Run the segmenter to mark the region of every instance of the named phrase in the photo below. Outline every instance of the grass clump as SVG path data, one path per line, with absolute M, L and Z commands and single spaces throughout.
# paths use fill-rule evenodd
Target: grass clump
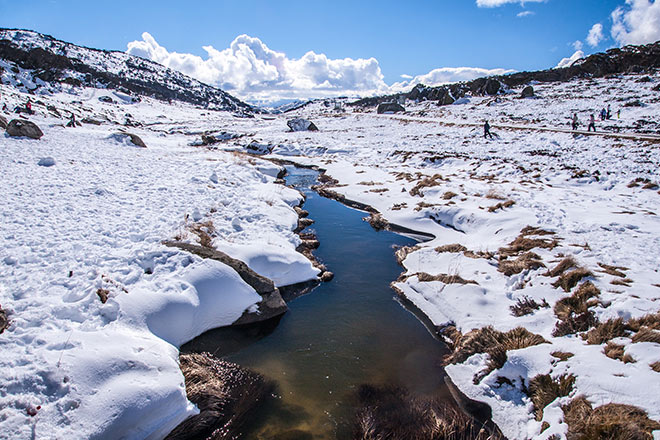
M 593 409 L 591 404 L 582 396 L 572 400 L 569 404 L 562 406 L 565 421 L 568 426 L 567 439 L 572 440 L 621 439 L 630 440 L 650 440 L 654 439 L 652 431 L 660 429 L 660 423 L 648 418 L 646 412 L 634 406 L 610 403 Z
M 440 246 L 435 248 L 436 253 L 456 253 L 463 252 L 467 251 L 467 248 L 461 244 L 455 243 L 456 244 L 451 244 Z
M 566 361 L 570 358 L 574 356 L 574 354 L 569 352 L 555 351 L 551 353 L 552 356 L 560 360 L 561 361 Z
M 492 213 L 497 211 L 501 209 L 505 209 L 510 207 L 514 205 L 516 201 L 512 200 L 505 200 L 507 201 L 497 203 L 496 205 L 491 206 L 488 208 L 488 212 Z
M 549 304 L 544 300 L 540 303 L 531 298 L 527 296 L 523 296 L 517 300 L 515 305 L 510 306 L 511 311 L 514 316 L 519 317 L 532 314 L 533 312 L 542 308 L 550 308 Z
M 451 191 L 448 191 L 444 193 L 442 197 L 445 200 L 449 200 L 459 195 Z
M 579 267 L 575 269 L 561 274 L 558 280 L 552 283 L 553 287 L 561 287 L 565 292 L 569 292 L 572 289 L 583 279 L 588 277 L 592 277 L 595 275 L 586 268 Z
M 553 332 L 553 336 L 557 337 L 586 331 L 599 324 L 595 314 L 589 308 L 597 304 L 595 297 L 599 296 L 600 292 L 591 282 L 587 281 L 580 286 L 570 297 L 563 298 L 556 303 L 554 307 L 554 311 L 559 320 Z
M 632 336 L 632 343 L 646 342 L 650 342 L 660 344 L 660 331 L 655 330 L 648 327 L 643 327 Z
M 620 266 L 615 266 L 602 263 L 598 263 L 602 270 L 600 272 L 615 276 L 622 278 L 626 278 L 626 274 L 622 271 L 626 271 L 630 269 Z
M 389 229 L 389 222 L 379 213 L 371 213 L 369 217 L 364 218 L 376 231 L 385 230 Z
M 556 247 L 560 243 L 556 239 L 532 238 L 527 237 L 528 234 L 522 232 L 519 236 L 511 242 L 508 246 L 500 248 L 498 252 L 502 257 L 507 257 L 520 255 L 522 253 L 527 252 L 535 248 L 552 249 Z
M 565 272 L 569 269 L 579 267 L 577 263 L 574 258 L 569 256 L 565 258 L 556 266 L 552 269 L 546 272 L 545 276 L 553 278 L 559 276 Z
M 650 364 L 650 366 L 653 371 L 658 372 L 660 373 L 660 361 L 658 362 L 657 362 Z
M 424 197 L 422 190 L 430 187 L 439 186 L 445 179 L 439 174 L 434 174 L 433 176 L 427 177 L 417 182 L 417 183 L 409 192 L 410 196 L 415 196 Z
M 522 272 L 526 270 L 535 270 L 546 266 L 542 263 L 541 258 L 538 254 L 531 252 L 525 252 L 514 260 L 501 260 L 498 265 L 498 271 L 507 276 L 511 276 Z
M 543 412 L 546 406 L 553 402 L 556 398 L 568 396 L 572 390 L 575 382 L 575 376 L 570 374 L 560 376 L 554 380 L 549 374 L 544 375 L 538 375 L 531 379 L 527 388 L 527 393 L 533 403 L 535 416 L 537 421 L 541 421 L 543 417 Z
M 526 329 L 522 327 L 515 328 L 507 332 L 502 332 L 495 330 L 491 325 L 483 328 L 473 330 L 464 335 L 459 334 L 454 336 L 454 341 L 452 345 L 453 351 L 450 355 L 445 358 L 445 362 L 449 364 L 461 363 L 467 360 L 471 356 L 478 353 L 486 353 L 490 356 L 486 369 L 476 375 L 474 379 L 475 383 L 477 383 L 491 372 L 502 367 L 507 361 L 507 351 L 529 347 L 548 342 L 541 336 L 530 332 Z
M 603 323 L 601 323 L 587 333 L 586 338 L 587 343 L 593 345 L 599 345 L 618 337 L 622 337 L 626 335 L 626 327 L 622 318 L 618 318 L 614 319 L 611 319 Z
M 625 353 L 625 347 L 622 345 L 616 344 L 610 341 L 607 344 L 603 351 L 606 356 L 612 359 L 620 360 L 624 363 L 632 363 L 636 362 L 633 357 Z
M 419 272 L 409 276 L 405 276 L 405 279 L 409 278 L 412 276 L 417 276 L 420 282 L 426 282 L 439 281 L 445 284 L 473 284 L 478 285 L 477 281 L 471 280 L 467 280 L 456 274 L 444 274 L 432 275 L 423 272 Z

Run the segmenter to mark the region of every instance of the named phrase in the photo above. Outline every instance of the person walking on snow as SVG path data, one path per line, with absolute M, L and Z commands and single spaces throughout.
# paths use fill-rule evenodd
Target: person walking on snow
M 608 121 L 611 117 L 611 106 L 608 104 L 606 112 L 606 118 Z
M 594 114 L 591 114 L 590 119 L 590 121 L 588 127 L 588 131 L 590 131 L 593 129 L 594 132 L 596 132 L 595 127 L 595 119 Z
M 572 120 L 572 128 L 574 131 L 577 130 L 578 126 L 578 118 L 576 113 L 574 113 Z
M 488 121 L 486 120 L 484 124 L 484 138 L 489 137 L 492 139 L 493 137 L 490 131 L 490 126 Z
M 28 99 L 25 106 L 29 114 L 32 114 L 32 109 L 31 100 L 29 97 Z

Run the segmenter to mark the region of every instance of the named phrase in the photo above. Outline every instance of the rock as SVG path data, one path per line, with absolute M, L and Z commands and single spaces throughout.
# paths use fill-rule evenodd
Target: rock
M 320 276 L 320 280 L 323 282 L 327 282 L 331 281 L 334 277 L 334 276 L 333 272 L 328 271 L 324 271 Z
M 6 312 L 0 307 L 0 334 L 4 332 L 4 331 L 9 325 L 9 323 Z
M 8 121 L 7 120 L 4 116 L 0 115 L 0 128 L 2 129 L 6 129 L 8 125 Z
M 531 85 L 527 85 L 522 91 L 521 96 L 523 98 L 533 97 L 534 95 L 534 90 L 532 86 Z
M 86 117 L 86 118 L 81 119 L 81 122 L 86 124 L 97 125 L 97 126 L 102 124 L 102 121 L 100 121 Z
M 269 154 L 273 150 L 274 146 L 269 144 L 261 144 L 253 140 L 246 148 L 247 152 L 251 154 L 258 155 L 264 155 Z
M 53 157 L 44 157 L 39 160 L 38 165 L 41 166 L 47 167 L 54 166 L 56 163 Z
M 43 133 L 37 125 L 30 121 L 22 119 L 13 119 L 8 125 L 6 129 L 8 135 L 16 137 L 28 137 L 34 139 L 40 139 L 43 135 Z
M 394 102 L 388 102 L 386 103 L 382 103 L 378 105 L 377 109 L 377 113 L 379 114 L 388 113 L 405 112 L 405 108 L 399 104 Z
M 318 131 L 318 129 L 314 123 L 308 120 L 301 118 L 296 118 L 288 121 L 287 122 L 288 127 L 293 131 Z
M 483 92 L 488 95 L 492 96 L 497 95 L 501 88 L 501 83 L 497 80 L 492 79 L 488 79 L 485 84 L 483 88 Z
M 438 100 L 438 105 L 449 105 L 454 104 L 455 100 L 449 91 L 445 89 L 445 93 L 440 96 Z
M 101 102 L 108 103 L 115 103 L 115 102 L 111 97 L 107 96 L 103 95 L 105 96 L 101 96 L 97 99 Z
M 129 142 L 139 147 L 143 148 L 147 148 L 146 144 L 145 144 L 140 137 L 134 134 L 126 132 L 119 132 L 112 134 L 109 138 L 117 141 L 121 143 L 125 143 Z

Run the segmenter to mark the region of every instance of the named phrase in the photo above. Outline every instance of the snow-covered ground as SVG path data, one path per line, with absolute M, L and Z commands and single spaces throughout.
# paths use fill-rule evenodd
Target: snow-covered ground
M 644 141 L 515 129 L 498 129 L 498 124 L 565 128 L 575 111 L 583 122 L 610 102 L 615 118 L 596 125 L 624 131 L 657 130 L 660 111 L 659 75 L 639 84 L 637 75 L 615 78 L 536 86 L 537 98 L 519 99 L 515 93 L 497 98 L 469 98 L 456 105 L 437 107 L 434 102 L 406 103 L 406 115 L 376 115 L 374 111 L 344 106 L 344 112 L 318 102 L 284 115 L 239 119 L 229 114 L 145 100 L 135 104 L 102 90 L 63 88 L 61 93 L 35 97 L 64 114 L 58 119 L 37 102 L 32 118 L 46 133 L 40 141 L 0 137 L 2 236 L 0 305 L 10 313 L 11 325 L 0 337 L 2 352 L 0 429 L 10 437 L 47 436 L 158 438 L 195 410 L 187 402 L 176 360 L 178 346 L 206 329 L 231 323 L 260 298 L 229 269 L 163 246 L 160 241 L 176 237 L 195 242 L 194 226 L 212 221 L 214 245 L 282 285 L 315 277 L 317 271 L 294 249 L 299 239 L 292 231 L 298 218 L 292 208 L 301 196 L 273 182 L 279 168 L 259 159 L 231 153 L 255 144 L 272 148 L 271 156 L 319 166 L 340 183 L 331 190 L 376 208 L 392 223 L 435 235 L 403 260 L 406 276 L 394 285 L 438 326 L 454 324 L 461 333 L 491 325 L 502 333 L 522 325 L 548 342 L 508 352 L 506 363 L 475 382 L 490 357 L 480 352 L 446 368 L 454 383 L 470 397 L 490 404 L 494 420 L 509 438 L 544 438 L 566 434 L 561 405 L 582 394 L 596 407 L 609 402 L 636 405 L 660 422 L 660 373 L 650 367 L 660 361 L 660 344 L 621 337 L 615 339 L 636 362 L 625 363 L 604 355 L 605 344 L 589 344 L 578 335 L 552 336 L 558 320 L 553 305 L 571 294 L 551 285 L 558 278 L 544 275 L 569 255 L 593 274 L 587 278 L 601 293 L 589 306 L 601 323 L 611 318 L 637 318 L 660 311 L 660 195 L 658 191 L 660 155 L 657 145 Z M 527 236 L 556 242 L 554 247 L 530 249 L 544 266 L 510 275 L 501 272 L 504 250 L 528 225 L 555 233 Z M 577 378 L 570 394 L 551 403 L 536 421 L 531 400 L 522 390 L 538 374 L 572 374 Z M 110 138 L 127 119 L 144 124 L 128 129 L 144 139 L 148 149 L 138 149 Z M 239 136 L 208 148 L 191 146 L 205 130 L 233 133 Z M 287 132 L 286 118 L 309 117 L 319 128 L 319 132 Z M 549 305 L 516 318 L 509 308 L 525 297 Z M 72 129 L 62 127 L 70 111 L 105 123 Z M 9 85 L 0 85 L 3 100 L 12 108 L 27 97 Z M 417 273 L 461 277 L 474 283 L 460 284 L 421 280 Z M 485 140 L 480 124 L 488 118 L 497 138 Z M 439 252 L 436 247 L 460 243 L 466 251 Z M 625 277 L 606 273 L 599 263 L 618 267 Z M 36 165 L 42 157 L 54 157 L 54 167 Z M 107 289 L 110 299 L 102 305 L 96 290 Z M 99 103 L 100 95 L 112 96 L 116 103 Z M 574 354 L 563 361 L 550 354 L 559 352 Z M 643 106 L 622 106 L 638 99 Z

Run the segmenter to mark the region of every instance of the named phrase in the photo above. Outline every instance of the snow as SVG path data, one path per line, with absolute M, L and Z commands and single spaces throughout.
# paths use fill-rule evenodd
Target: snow
M 658 74 L 648 83 L 638 83 L 635 75 L 557 84 L 535 84 L 536 99 L 518 99 L 520 89 L 499 97 L 468 97 L 459 105 L 440 107 L 430 102 L 406 102 L 406 114 L 382 115 L 341 103 L 339 111 L 317 101 L 283 115 L 238 119 L 229 114 L 150 100 L 103 103 L 97 100 L 108 91 L 64 86 L 38 96 L 33 118 L 46 134 L 38 141 L 0 137 L 0 170 L 5 178 L 0 185 L 2 228 L 0 303 L 9 313 L 11 325 L 0 337 L 3 355 L 0 379 L 7 391 L 0 394 L 0 428 L 8 437 L 23 438 L 46 432 L 55 437 L 159 438 L 196 409 L 186 400 L 176 347 L 209 328 L 230 324 L 260 299 L 231 269 L 160 244 L 176 237 L 192 243 L 199 240 L 191 227 L 212 221 L 212 246 L 246 263 L 281 286 L 314 278 L 319 272 L 295 250 L 297 217 L 292 208 L 302 200 L 298 192 L 273 183 L 281 168 L 259 157 L 242 155 L 252 143 L 273 148 L 266 157 L 319 166 L 340 183 L 331 190 L 378 209 L 390 222 L 435 236 L 405 258 L 402 269 L 409 278 L 394 285 L 438 327 L 452 322 L 462 333 L 490 325 L 503 332 L 522 325 L 549 343 L 507 352 L 507 363 L 475 384 L 472 378 L 484 368 L 489 356 L 481 353 L 447 369 L 450 378 L 469 397 L 490 404 L 495 422 L 509 438 L 544 438 L 567 435 L 561 405 L 582 394 L 595 406 L 610 402 L 636 405 L 660 422 L 660 376 L 649 365 L 660 360 L 660 344 L 617 340 L 637 362 L 626 363 L 604 356 L 604 345 L 589 345 L 577 335 L 552 336 L 557 320 L 551 307 L 567 294 L 545 273 L 568 255 L 595 274 L 590 279 L 602 293 L 592 309 L 601 322 L 614 317 L 635 318 L 660 311 L 660 196 L 657 188 L 628 185 L 637 178 L 660 182 L 660 150 L 648 139 L 566 133 L 573 112 L 583 121 L 611 102 L 615 119 L 597 122 L 597 131 L 658 134 Z M 436 252 L 437 246 L 458 243 L 474 253 L 496 253 L 529 225 L 554 232 L 559 244 L 553 249 L 532 248 L 546 266 L 507 276 L 498 271 L 497 258 L 474 258 L 467 252 Z M 574 391 L 546 407 L 543 420 L 551 425 L 542 434 L 522 385 L 538 374 L 576 375 Z M 13 86 L 28 73 L 5 70 L 1 92 L 10 109 L 26 101 L 27 94 Z M 148 149 L 128 147 L 109 138 L 127 118 L 143 125 L 126 129 L 144 139 Z M 105 122 L 69 129 L 43 104 Z M 550 305 L 527 316 L 514 317 L 509 308 L 525 296 Z M 417 273 L 456 275 L 476 283 L 462 285 L 420 281 Z M 202 133 L 220 130 L 240 134 L 208 147 L 196 146 Z M 322 131 L 289 132 L 286 121 L 296 116 L 314 122 Z M 598 263 L 625 267 L 626 283 L 602 271 Z M 482 121 L 489 120 L 496 139 L 483 139 Z M 550 354 L 559 350 L 575 355 L 562 362 Z M 415 187 L 423 178 L 436 176 L 434 186 Z M 102 305 L 96 289 L 107 289 L 109 300 Z M 52 157 L 55 166 L 37 166 L 44 157 Z M 496 203 L 513 200 L 513 206 L 494 210 Z M 514 385 L 498 384 L 498 377 L 507 377 Z M 26 411 L 39 405 L 41 409 L 32 418 Z M 644 106 L 623 106 L 640 99 Z

